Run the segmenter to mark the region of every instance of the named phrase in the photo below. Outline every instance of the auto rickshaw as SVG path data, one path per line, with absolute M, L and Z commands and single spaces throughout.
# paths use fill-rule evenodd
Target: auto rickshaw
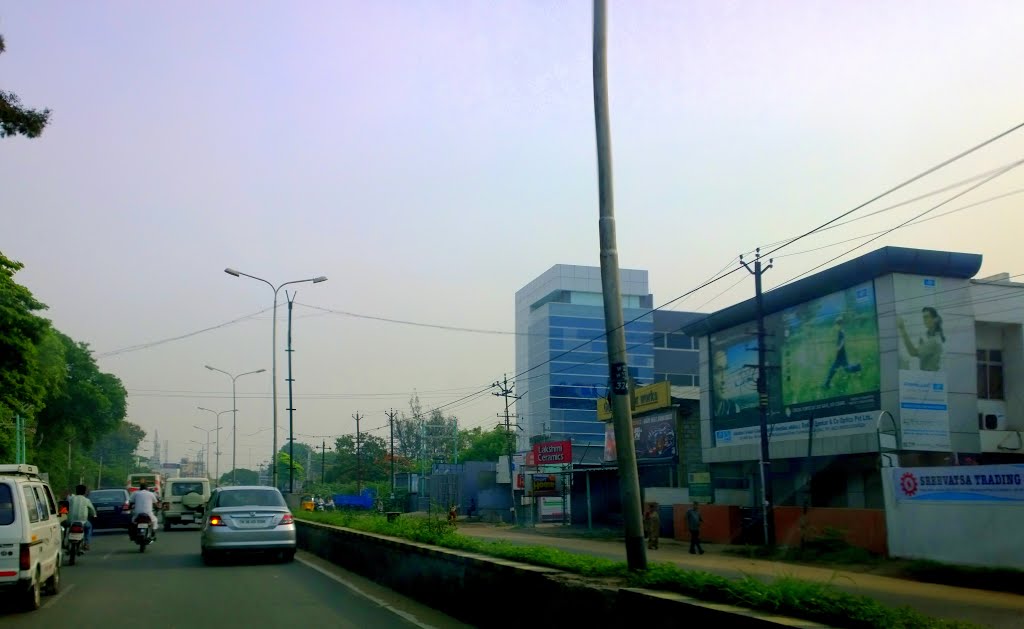
M 314 500 L 312 495 L 302 495 L 300 502 L 300 509 L 303 511 L 308 511 L 312 512 L 315 508 Z

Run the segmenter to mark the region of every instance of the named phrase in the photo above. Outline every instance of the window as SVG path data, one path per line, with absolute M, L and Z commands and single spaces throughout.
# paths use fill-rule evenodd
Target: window
M 659 332 L 655 332 L 654 335 L 653 343 L 655 347 L 662 348 L 666 347 L 665 333 Z
M 693 386 L 693 378 L 691 375 L 669 374 L 668 379 L 672 385 L 677 386 Z
M 37 523 L 40 519 L 39 508 L 32 488 L 27 485 L 23 487 L 23 492 L 25 500 L 25 504 L 30 523 Z
M 44 496 L 44 493 L 39 486 L 34 486 L 33 489 L 35 496 L 39 515 L 41 520 L 45 521 L 49 519 L 49 513 L 46 506 L 46 500 Z
M 50 515 L 57 515 L 57 507 L 52 492 L 48 486 L 43 486 L 41 490 L 49 509 Z
M 124 490 L 118 490 L 94 490 L 89 493 L 89 498 L 94 504 L 98 502 L 116 502 L 128 500 Z
M 0 526 L 13 524 L 14 520 L 14 512 L 13 497 L 11 487 L 6 484 L 0 484 Z
M 669 333 L 667 336 L 667 346 L 671 349 L 692 349 L 692 342 L 690 337 L 686 335 L 677 333 Z
M 279 492 L 272 490 L 260 490 L 230 490 L 221 492 L 217 502 L 217 507 L 246 507 L 253 506 L 276 507 L 285 507 L 287 506 L 283 498 Z
M 203 487 L 203 483 L 199 482 L 184 482 L 180 483 L 176 482 L 172 482 L 171 487 L 172 491 L 171 492 L 172 496 L 184 496 L 190 493 L 197 493 L 201 495 L 204 493 Z
M 977 350 L 977 365 L 978 399 L 1004 400 L 1003 369 L 1001 350 Z

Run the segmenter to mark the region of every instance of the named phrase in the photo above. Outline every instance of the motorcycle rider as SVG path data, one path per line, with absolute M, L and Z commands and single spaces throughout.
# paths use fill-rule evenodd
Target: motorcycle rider
M 155 513 L 155 508 L 158 503 L 157 497 L 149 490 L 146 482 L 141 482 L 138 490 L 132 494 L 130 501 L 132 512 L 132 523 L 136 526 L 138 516 L 144 514 L 149 516 L 150 520 L 150 528 L 152 532 L 153 541 L 156 541 L 157 521 Z
M 83 484 L 78 484 L 75 489 L 75 495 L 70 496 L 68 500 L 69 505 L 68 510 L 67 522 L 69 527 L 71 522 L 79 521 L 84 523 L 84 537 L 83 550 L 89 550 L 92 537 L 92 524 L 89 518 L 95 518 L 97 514 L 95 507 L 87 496 L 87 487 Z

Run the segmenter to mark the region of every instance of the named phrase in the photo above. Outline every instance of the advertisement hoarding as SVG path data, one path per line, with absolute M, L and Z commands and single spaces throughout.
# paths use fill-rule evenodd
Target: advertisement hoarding
M 675 459 L 677 452 L 675 417 L 675 410 L 669 410 L 633 418 L 633 430 L 635 452 L 638 461 L 671 461 Z M 617 461 L 614 426 L 611 422 L 605 426 L 605 442 L 604 461 Z
M 944 324 L 944 309 L 939 301 L 951 291 L 943 288 L 941 278 L 907 275 L 894 275 L 897 335 L 899 343 L 900 419 L 903 449 L 950 452 L 951 447 L 947 381 L 947 335 L 961 334 L 957 326 L 949 332 Z
M 1024 503 L 1024 465 L 1020 464 L 1007 465 L 959 466 L 912 468 L 888 468 L 891 478 L 894 496 L 898 502 L 989 502 L 1004 503 L 1011 502 Z
M 534 444 L 532 452 L 532 461 L 527 463 L 529 465 L 563 465 L 572 463 L 572 445 L 570 441 L 564 440 L 562 441 L 551 441 Z
M 790 308 L 765 317 L 766 349 L 770 356 L 767 383 L 769 402 L 769 435 L 772 440 L 805 439 L 813 417 L 815 434 L 837 435 L 870 432 L 880 404 L 880 365 L 877 315 L 873 282 L 867 282 Z M 710 338 L 712 418 L 716 446 L 760 442 L 756 387 L 757 342 L 752 323 L 717 333 Z

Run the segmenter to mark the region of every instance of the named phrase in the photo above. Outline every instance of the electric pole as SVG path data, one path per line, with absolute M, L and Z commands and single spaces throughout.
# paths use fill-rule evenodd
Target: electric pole
M 611 387 L 611 398 L 624 523 L 625 542 L 628 568 L 633 571 L 646 570 L 647 564 L 643 530 L 643 519 L 633 431 L 622 302 L 619 281 L 620 274 L 615 229 L 611 142 L 607 72 L 607 45 L 606 0 L 593 0 L 593 84 L 599 192 L 599 229 L 602 287 Z
M 757 332 L 758 368 L 757 385 L 760 426 L 760 442 L 761 474 L 765 544 L 770 547 L 775 546 L 775 526 L 773 510 L 773 490 L 770 469 L 770 455 L 767 424 L 769 411 L 767 390 L 765 333 L 763 304 L 762 275 L 772 267 L 772 259 L 766 267 L 762 267 L 759 247 L 755 252 L 753 268 L 740 255 L 740 262 L 755 278 L 755 299 L 757 315 Z
M 389 417 L 390 441 L 391 476 L 391 500 L 393 501 L 395 497 L 395 487 L 396 483 L 394 449 L 394 423 L 397 413 L 393 408 L 385 414 Z
M 297 291 L 290 296 L 286 290 L 286 298 L 288 305 L 288 325 L 287 338 L 288 374 L 287 383 L 288 381 L 289 410 L 289 492 L 294 494 L 294 440 L 293 429 L 294 425 L 293 421 L 294 413 L 293 394 L 292 359 L 293 348 L 292 347 L 292 317 L 294 300 L 297 296 Z
M 325 440 L 322 440 L 322 445 L 320 446 L 321 452 L 321 484 L 325 484 L 325 471 L 326 469 L 325 464 L 326 442 Z
M 517 400 L 522 397 L 512 395 L 514 384 L 510 386 L 506 374 L 501 382 L 495 382 L 492 386 L 496 387 L 500 390 L 492 393 L 492 395 L 504 397 L 504 402 L 505 406 L 504 417 L 507 440 L 507 448 L 508 468 L 510 483 L 510 493 L 512 501 L 511 511 L 513 516 L 513 524 L 517 522 L 515 493 L 515 476 L 513 470 L 513 458 L 514 452 L 513 448 L 515 435 L 512 433 L 510 407 L 510 400 Z M 499 413 L 498 415 L 499 419 L 503 415 Z
M 357 411 L 353 416 L 356 422 L 356 453 L 357 475 L 357 495 L 361 494 L 362 477 L 361 460 L 361 442 L 360 421 L 362 418 Z

